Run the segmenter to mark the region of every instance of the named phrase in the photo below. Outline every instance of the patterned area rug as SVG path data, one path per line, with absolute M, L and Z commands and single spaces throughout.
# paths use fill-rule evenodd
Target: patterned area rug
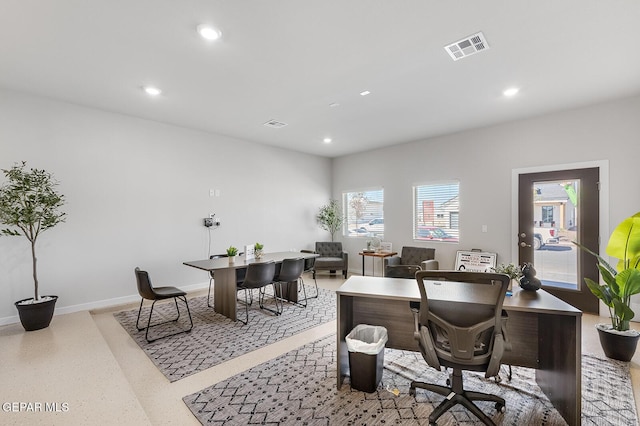
M 370 394 L 350 389 L 348 377 L 340 391 L 336 389 L 336 367 L 335 334 L 304 346 L 184 398 L 184 402 L 202 424 L 242 425 L 255 424 L 286 425 L 426 425 L 431 412 L 442 400 L 441 396 L 419 389 L 415 397 L 408 394 L 409 384 L 413 378 L 436 383 L 444 383 L 446 375 L 427 366 L 419 353 L 386 349 L 384 375 L 377 392 Z M 638 425 L 628 367 L 625 363 L 583 355 L 583 425 Z M 534 380 L 534 370 L 514 366 L 512 380 L 507 382 L 505 373 L 502 381 L 488 380 L 478 373 L 464 373 L 465 387 L 500 395 L 507 401 L 506 413 L 496 413 L 492 403 L 478 402 L 479 407 L 499 425 L 565 425 L 566 423 L 543 394 Z M 482 424 L 465 409 L 458 405 L 440 418 L 438 425 L 463 425 Z M 394 388 L 400 391 L 397 397 L 393 392 Z
M 193 330 L 189 333 L 182 333 L 149 343 L 144 339 L 145 331 L 138 331 L 135 324 L 138 310 L 122 311 L 113 315 L 166 377 L 172 382 L 188 376 L 285 338 L 336 319 L 336 296 L 334 291 L 320 288 L 318 298 L 309 299 L 307 309 L 285 302 L 283 315 L 278 316 L 258 308 L 257 299 L 249 308 L 249 323 L 245 325 L 238 321 L 233 321 L 215 312 L 213 308 L 208 307 L 206 297 L 190 298 L 189 305 L 194 325 Z M 182 313 L 179 322 L 153 327 L 150 332 L 150 337 L 174 332 L 188 325 L 188 321 L 183 304 L 179 302 Z M 176 317 L 175 305 L 170 302 L 154 307 L 153 323 L 159 323 Z M 140 318 L 147 319 L 151 303 L 147 302 L 148 308 L 144 308 Z M 307 286 L 307 295 L 315 294 L 315 287 Z M 239 315 L 244 315 L 244 304 L 238 304 Z M 273 299 L 267 298 L 265 306 L 272 307 Z

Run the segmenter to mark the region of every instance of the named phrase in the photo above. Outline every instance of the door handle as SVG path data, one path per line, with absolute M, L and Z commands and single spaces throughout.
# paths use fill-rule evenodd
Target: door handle
M 520 242 L 520 246 L 523 247 L 531 247 L 531 245 L 524 242 Z

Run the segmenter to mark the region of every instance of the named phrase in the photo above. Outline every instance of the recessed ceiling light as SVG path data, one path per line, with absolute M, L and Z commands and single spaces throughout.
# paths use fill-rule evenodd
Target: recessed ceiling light
M 369 95 L 371 92 L 367 90 L 367 91 L 360 92 L 360 95 L 363 96 Z
M 157 96 L 161 94 L 162 92 L 159 88 L 152 86 L 144 86 L 143 89 L 148 95 L 153 96 Z
M 197 30 L 201 37 L 207 40 L 211 40 L 212 41 L 221 38 L 221 31 L 211 26 L 203 24 L 197 26 Z
M 503 91 L 503 95 L 507 97 L 512 97 L 516 95 L 519 91 L 519 88 L 515 87 L 511 87 L 513 88 L 509 88 Z
M 336 102 L 329 104 L 329 107 L 336 107 L 340 106 L 340 104 Z
M 323 142 L 328 144 L 329 143 L 333 142 L 332 141 L 332 139 L 328 137 L 327 137 L 323 139 Z

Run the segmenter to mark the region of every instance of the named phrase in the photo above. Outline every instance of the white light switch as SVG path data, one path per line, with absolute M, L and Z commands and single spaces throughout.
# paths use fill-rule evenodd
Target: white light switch
M 209 195 L 210 197 L 214 197 L 215 195 L 215 191 L 214 189 L 210 189 Z
M 482 232 L 484 233 L 488 232 L 488 228 L 487 225 L 482 225 Z

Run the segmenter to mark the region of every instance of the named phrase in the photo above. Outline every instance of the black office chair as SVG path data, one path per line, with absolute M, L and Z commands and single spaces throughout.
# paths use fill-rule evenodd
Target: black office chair
M 268 262 L 250 263 L 246 269 L 246 274 L 243 282 L 237 285 L 237 291 L 243 290 L 245 297 L 244 303 L 246 313 L 245 320 L 237 319 L 244 324 L 248 324 L 249 313 L 248 308 L 250 305 L 247 294 L 254 289 L 259 289 L 259 304 L 260 308 L 270 311 L 277 315 L 282 314 L 282 301 L 276 295 L 276 283 L 274 283 L 275 265 L 273 260 Z M 273 286 L 276 309 L 274 310 L 264 306 L 265 293 L 264 288 L 270 284 Z
M 239 284 L 243 281 L 246 272 L 246 268 L 237 268 L 236 271 L 236 283 Z M 208 290 L 207 303 L 208 307 L 214 307 L 210 303 L 210 296 L 212 284 L 214 280 L 214 271 L 210 271 L 209 289 Z M 218 254 L 214 255 L 210 255 L 210 259 L 228 258 L 228 254 Z M 240 256 L 244 253 L 239 253 Z
M 303 258 L 292 258 L 288 259 L 283 259 L 282 263 L 276 269 L 276 273 L 274 279 L 274 283 L 278 283 L 282 292 L 282 283 L 287 284 L 291 282 L 297 282 L 298 291 L 302 290 L 304 297 L 301 302 L 293 302 L 297 305 L 306 308 L 307 304 L 307 299 L 306 290 L 303 284 L 301 286 L 301 277 L 304 271 L 305 262 Z M 285 298 L 284 294 L 280 293 L 280 298 Z
M 175 287 L 153 287 L 149 276 L 148 272 L 140 270 L 137 266 L 135 272 L 138 291 L 142 299 L 140 305 L 136 323 L 138 331 L 146 330 L 145 335 L 145 339 L 150 343 L 161 338 L 167 337 L 186 332 L 190 332 L 193 327 L 193 323 L 188 304 L 185 292 Z M 184 302 L 189 316 L 190 324 L 190 328 L 170 334 L 158 337 L 154 339 L 149 339 L 149 328 L 172 322 L 177 322 L 180 317 L 180 312 L 177 301 L 179 299 Z M 155 303 L 159 300 L 170 299 L 174 299 L 178 315 L 174 320 L 170 320 L 157 324 L 151 325 L 151 320 Z M 146 327 L 139 327 L 139 321 L 142 307 L 145 299 L 153 301 L 149 315 Z
M 494 425 L 493 421 L 476 406 L 473 401 L 495 401 L 495 408 L 502 413 L 505 409 L 505 400 L 496 395 L 464 390 L 462 370 L 484 371 L 487 378 L 498 374 L 503 353 L 507 349 L 502 305 L 510 279 L 508 275 L 454 271 L 421 271 L 415 274 L 421 297 L 420 311 L 416 317 L 416 326 L 414 334 L 424 359 L 432 367 L 439 370 L 444 366 L 453 369 L 452 380 L 447 380 L 447 386 L 413 381 L 410 386 L 410 393 L 415 394 L 415 388 L 425 389 L 447 397 L 429 416 L 430 425 L 435 425 L 438 418 L 455 405 L 460 404 L 469 410 L 486 425 Z
M 315 295 L 308 298 L 318 298 L 319 294 L 318 286 L 314 271 L 315 261 L 315 257 L 304 258 L 304 267 L 303 276 L 301 276 L 302 283 L 304 286 L 304 273 L 311 272 L 314 280 L 315 288 Z M 315 253 L 315 251 L 311 250 L 301 250 L 302 253 Z

